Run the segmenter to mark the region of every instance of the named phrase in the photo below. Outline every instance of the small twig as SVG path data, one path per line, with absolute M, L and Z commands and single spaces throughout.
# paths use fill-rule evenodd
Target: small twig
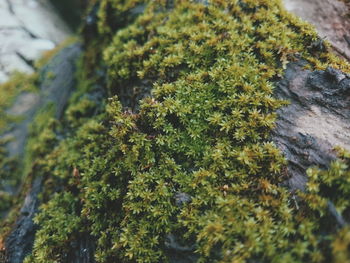
M 299 210 L 299 206 L 295 196 L 293 193 L 292 199 L 293 199 L 297 210 Z

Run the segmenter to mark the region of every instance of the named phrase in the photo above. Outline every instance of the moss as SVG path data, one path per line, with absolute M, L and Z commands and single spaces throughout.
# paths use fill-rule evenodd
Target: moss
M 11 129 L 12 125 L 21 120 L 21 116 L 11 116 L 7 111 L 13 104 L 18 95 L 24 92 L 37 92 L 36 84 L 38 79 L 37 74 L 30 75 L 17 72 L 13 73 L 13 74 L 8 82 L 0 84 L 0 135 Z M 6 149 L 6 145 L 9 140 L 4 137 L 0 140 L 0 208 L 1 218 L 16 202 L 12 193 L 11 192 L 21 183 L 21 168 L 20 161 L 17 156 L 9 157 Z
M 20 192 L 15 196 L 11 195 L 9 197 L 7 193 L 4 193 L 4 196 L 7 196 L 6 199 L 9 198 L 6 209 L 6 216 L 0 222 L 0 259 L 6 259 L 6 251 L 5 242 L 8 236 L 12 231 L 14 229 L 16 220 L 18 219 L 21 214 L 20 211 L 27 193 L 31 187 L 33 180 L 33 174 L 29 174 L 22 182 L 21 188 L 21 192 Z M 11 209 L 7 209 L 10 205 L 11 205 Z M 6 204 L 5 202 L 1 204 Z M 10 175 L 13 176 L 13 173 Z M 3 202 L 3 200 L 0 201 Z
M 19 161 L 17 157 L 8 157 L 7 151 L 5 146 L 6 144 L 6 140 L 0 140 L 0 182 L 1 180 L 0 189 L 2 190 L 9 187 L 11 188 L 17 186 L 20 181 L 19 169 L 18 164 L 19 166 Z M 3 197 L 8 200 L 8 196 L 4 194 Z M 0 198 L 1 202 L 3 202 L 3 198 Z M 6 209 L 0 209 L 0 211 L 4 211 Z
M 325 206 L 325 200 L 332 201 L 341 214 L 347 217 L 348 203 L 345 197 L 348 193 L 347 166 L 341 162 L 335 163 L 328 172 L 310 170 L 308 174 L 313 178 L 308 185 L 308 192 L 295 195 L 281 186 L 286 162 L 277 148 L 268 140 L 274 125 L 277 109 L 286 103 L 273 97 L 273 81 L 281 76 L 287 63 L 299 57 L 309 61 L 313 68 L 325 68 L 328 64 L 349 72 L 349 65 L 337 59 L 325 50 L 314 50 L 311 45 L 319 39 L 313 28 L 285 12 L 278 0 L 210 1 L 209 6 L 191 1 L 175 1 L 175 8 L 169 10 L 166 2 L 105 0 L 100 3 L 98 35 L 104 44 L 95 52 L 103 55 L 103 64 L 107 66 L 109 102 L 99 115 L 88 118 L 94 104 L 76 95 L 63 121 L 67 125 L 62 132 L 65 139 L 53 147 L 50 142 L 56 128 L 50 127 L 42 133 L 45 149 L 54 148 L 51 152 L 36 150 L 36 161 L 40 163 L 39 172 L 46 177 L 46 190 L 42 197 L 44 203 L 35 219 L 40 228 L 36 235 L 34 249 L 25 262 L 69 262 L 73 243 L 79 241 L 80 233 L 86 233 L 96 240 L 95 258 L 97 262 L 168 262 L 167 236 L 175 234 L 181 244 L 195 244 L 194 250 L 199 262 L 323 262 L 348 259 L 347 250 L 337 244 L 346 244 L 348 237 L 347 227 L 338 231 L 332 227 L 332 217 Z M 128 100 L 135 100 L 135 84 L 151 85 L 153 95 L 138 102 L 140 106 L 137 112 L 130 112 Z M 130 10 L 140 3 L 146 3 L 146 10 L 136 18 Z M 177 193 L 186 193 L 192 201 L 176 206 Z
M 25 153 L 24 168 L 24 175 L 28 174 L 31 169 L 37 160 L 39 160 L 47 154 L 50 153 L 58 141 L 56 134 L 56 129 L 58 126 L 57 120 L 54 119 L 55 108 L 53 104 L 47 105 L 37 113 L 34 119 L 29 128 L 29 137 L 28 141 L 26 145 Z
M 16 122 L 17 118 L 6 113 L 6 110 L 9 109 L 18 95 L 23 92 L 36 92 L 37 89 L 36 86 L 38 78 L 37 74 L 30 75 L 18 72 L 14 72 L 9 81 L 4 83 L 0 84 L 0 133 L 4 133 L 11 125 L 11 123 Z
M 39 215 L 36 219 L 36 221 L 45 221 L 51 223 L 46 225 L 46 228 L 43 228 L 38 231 L 38 236 L 40 236 L 41 232 L 48 233 L 48 232 L 55 233 L 60 233 L 60 235 L 55 234 L 51 236 L 50 240 L 46 239 L 41 240 L 37 238 L 34 248 L 39 247 L 42 252 L 42 255 L 38 254 L 36 256 L 36 260 L 45 260 L 46 263 L 63 262 L 61 257 L 70 251 L 67 248 L 66 252 L 61 244 L 66 243 L 72 238 L 71 236 L 72 230 L 77 232 L 83 227 L 82 222 L 82 218 L 76 214 L 77 207 L 75 207 L 78 202 L 74 196 L 70 193 L 61 193 L 54 196 L 45 206 L 47 213 Z M 52 257 L 51 260 L 47 260 L 46 254 L 57 254 L 62 256 Z M 29 258 L 24 262 L 29 262 L 33 260 Z M 56 250 L 60 246 L 59 252 Z
M 349 249 L 350 249 L 349 236 L 349 228 L 347 225 L 350 219 L 350 203 L 348 199 L 350 188 L 350 153 L 347 151 L 338 147 L 337 149 L 339 159 L 333 162 L 328 170 L 322 170 L 318 168 L 310 168 L 307 172 L 309 179 L 306 193 L 300 193 L 302 200 L 307 202 L 310 210 L 314 211 L 322 227 L 323 232 L 327 230 L 336 234 L 328 236 L 332 245 L 326 249 L 332 250 L 330 251 L 332 262 L 349 262 L 350 258 Z

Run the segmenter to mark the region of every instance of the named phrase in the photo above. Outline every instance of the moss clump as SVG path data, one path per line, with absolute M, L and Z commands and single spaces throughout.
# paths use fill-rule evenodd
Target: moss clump
M 314 202 L 331 199 L 312 192 L 300 195 L 300 205 L 295 200 L 295 196 L 279 184 L 283 181 L 283 168 L 286 163 L 280 152 L 268 139 L 276 117 L 275 111 L 285 103 L 274 98 L 272 81 L 282 74 L 287 62 L 297 58 L 308 60 L 315 68 L 324 68 L 329 65 L 349 71 L 349 65 L 338 61 L 328 53 L 310 48 L 317 37 L 313 29 L 285 12 L 278 0 L 210 1 L 209 5 L 187 1 L 175 1 L 174 8 L 170 8 L 165 1 L 104 1 L 100 3 L 99 37 L 104 40 L 103 50 L 98 50 L 108 68 L 108 90 L 111 97 L 103 113 L 79 123 L 77 116 L 85 116 L 91 105 L 83 100 L 68 109 L 66 119 L 68 126 L 64 132 L 67 137 L 48 154 L 40 155 L 40 173 L 46 177 L 46 191 L 42 198 L 44 203 L 35 221 L 39 226 L 32 255 L 25 262 L 69 262 L 73 243 L 78 242 L 82 232 L 95 239 L 95 258 L 97 262 L 168 262 L 170 249 L 166 238 L 173 234 L 181 245 L 191 247 L 199 262 L 326 262 L 332 259 L 348 257 L 345 252 L 337 253 L 337 240 L 348 240 L 346 229 L 336 235 L 334 229 L 327 227 L 334 219 L 326 212 L 324 204 L 318 209 Z M 128 109 L 135 98 L 135 89 L 142 85 L 151 86 L 153 95 L 139 101 L 139 110 L 135 113 Z M 131 9 L 141 3 L 145 4 L 145 11 L 135 19 L 128 16 Z M 177 194 L 185 194 L 189 200 L 180 204 L 176 201 Z M 344 197 L 336 206 L 346 205 L 340 212 L 348 210 Z M 119 21 L 122 13 L 131 25 Z M 342 181 L 336 190 L 349 182 Z M 114 33 L 115 26 L 121 29 Z
M 307 202 L 311 210 L 312 210 L 318 215 L 319 221 L 322 225 L 324 231 L 335 232 L 336 234 L 332 236 L 328 236 L 332 246 L 325 248 L 331 250 L 332 257 L 332 261 L 337 263 L 350 261 L 350 230 L 348 225 L 350 221 L 350 203 L 348 197 L 350 193 L 350 153 L 343 149 L 337 148 L 339 159 L 331 164 L 329 170 L 321 170 L 317 168 L 312 168 L 307 171 L 309 181 L 307 185 L 307 192 L 299 194 L 303 200 Z

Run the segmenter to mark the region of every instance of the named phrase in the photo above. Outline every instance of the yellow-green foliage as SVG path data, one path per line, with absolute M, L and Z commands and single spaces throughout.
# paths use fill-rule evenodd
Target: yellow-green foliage
M 309 191 L 297 197 L 281 186 L 285 161 L 280 152 L 268 139 L 276 117 L 275 111 L 285 103 L 274 98 L 272 81 L 282 75 L 287 62 L 299 57 L 308 60 L 316 68 L 330 65 L 347 70 L 349 65 L 336 61 L 329 53 L 311 49 L 318 37 L 311 27 L 285 12 L 278 0 L 211 0 L 208 6 L 192 1 L 175 1 L 175 9 L 168 9 L 164 2 L 103 0 L 100 4 L 100 37 L 106 39 L 115 34 L 106 49 L 97 51 L 104 53 L 104 64 L 108 66 L 109 93 L 113 95 L 135 83 L 145 81 L 152 84 L 152 97 L 141 100 L 139 113 L 126 111 L 116 96 L 110 98 L 104 113 L 82 123 L 77 116 L 85 116 L 93 105 L 83 100 L 67 109 L 67 137 L 50 153 L 39 158 L 35 172 L 46 177 L 46 191 L 42 197 L 44 204 L 35 220 L 39 226 L 32 254 L 25 262 L 69 262 L 71 245 L 84 233 L 96 241 L 95 258 L 97 262 L 168 262 L 167 251 L 164 244 L 167 234 L 176 234 L 182 244 L 194 244 L 198 262 L 327 262 L 331 260 L 349 260 L 349 254 L 340 245 L 349 243 L 348 230 L 344 228 L 337 235 L 324 201 L 329 199 L 348 218 L 349 203 L 345 197 L 349 190 L 349 180 L 340 176 L 348 173 L 348 167 L 341 161 L 334 164 L 329 172 L 310 170 Z M 121 14 L 128 15 L 128 10 L 136 3 L 148 3 L 146 11 L 128 26 L 114 32 L 110 21 L 119 21 Z M 186 193 L 192 200 L 180 206 L 175 204 L 176 193 Z M 321 187 L 332 187 L 331 193 Z
M 17 170 L 16 168 L 18 164 L 16 158 L 10 158 L 7 156 L 7 152 L 5 147 L 4 144 L 5 142 L 0 140 L 0 196 L 0 213 L 1 213 L 7 210 L 11 207 L 12 203 L 12 198 L 11 194 L 5 191 L 4 192 L 4 187 L 14 186 L 19 182 L 19 178 L 16 174 Z
M 309 203 L 310 208 L 317 212 L 320 216 L 319 221 L 326 220 L 326 217 L 333 216 L 333 225 L 327 227 L 334 227 L 335 222 L 337 221 L 338 227 L 344 227 L 334 236 L 330 237 L 331 241 L 331 246 L 333 257 L 333 262 L 339 263 L 344 262 L 350 262 L 350 230 L 348 225 L 350 217 L 350 202 L 348 197 L 350 196 L 350 152 L 340 148 L 337 148 L 339 159 L 331 163 L 329 170 L 323 171 L 317 168 L 310 168 L 307 173 L 309 180 L 307 187 L 307 193 L 300 194 L 301 197 Z M 331 203 L 336 210 L 331 213 L 329 207 Z M 336 217 L 339 217 L 336 221 Z

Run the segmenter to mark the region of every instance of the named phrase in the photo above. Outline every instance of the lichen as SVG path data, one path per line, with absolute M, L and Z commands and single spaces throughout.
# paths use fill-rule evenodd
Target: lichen
M 315 68 L 324 68 L 329 65 L 349 72 L 349 65 L 324 50 L 315 50 L 313 43 L 319 39 L 312 27 L 284 11 L 279 0 L 214 0 L 208 5 L 194 1 L 175 1 L 174 8 L 168 8 L 169 1 L 131 1 L 105 0 L 100 3 L 97 37 L 104 40 L 97 53 L 103 54 L 103 65 L 107 67 L 109 101 L 101 113 L 87 119 L 94 104 L 76 96 L 62 122 L 66 124 L 60 135 L 66 138 L 58 144 L 45 144 L 57 135 L 51 126 L 36 131 L 43 131 L 44 151 L 38 145 L 36 173 L 45 177 L 45 191 L 42 196 L 43 205 L 35 220 L 39 227 L 32 253 L 25 262 L 69 262 L 72 251 L 71 244 L 77 242 L 82 233 L 87 233 L 95 241 L 95 258 L 97 262 L 165 262 L 169 261 L 166 237 L 175 234 L 181 244 L 194 245 L 193 252 L 200 262 L 323 262 L 348 260 L 348 228 L 335 229 L 332 225 L 334 219 L 327 209 L 326 201 L 332 202 L 340 214 L 348 218 L 349 203 L 346 198 L 349 188 L 347 157 L 345 153 L 341 157 L 347 160 L 334 163 L 329 171 L 309 170 L 310 179 L 306 193 L 293 193 L 280 185 L 284 180 L 285 159 L 269 138 L 275 122 L 277 109 L 286 103 L 275 98 L 273 81 L 281 77 L 287 63 L 296 59 L 306 59 Z M 139 84 L 152 86 L 152 95 L 136 102 L 140 105 L 137 111 L 130 111 L 128 102 L 135 99 L 134 90 Z M 175 197 L 180 192 L 191 197 L 189 202 L 176 206 Z M 145 11 L 136 18 L 130 10 L 140 3 L 146 4 Z M 119 100 L 126 95 L 128 100 Z

